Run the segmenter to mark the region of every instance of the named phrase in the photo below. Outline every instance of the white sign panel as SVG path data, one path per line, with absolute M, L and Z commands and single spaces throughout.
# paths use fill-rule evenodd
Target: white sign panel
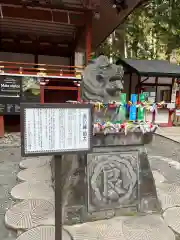
M 180 109 L 176 109 L 176 116 L 178 116 L 179 118 L 180 114 Z
M 23 108 L 22 110 L 24 115 L 23 130 L 23 149 L 24 155 L 42 155 L 69 152 L 89 151 L 91 147 L 92 122 L 91 115 L 91 107 L 87 105 L 75 104 L 60 104 L 59 108 L 57 104 L 44 104 L 42 105 L 38 104 L 38 107 L 29 107 L 33 104 L 22 104 Z
M 173 103 L 168 103 L 167 106 L 168 109 L 175 109 L 175 103 L 171 102 Z
M 167 109 L 158 109 L 158 111 L 156 115 L 155 116 L 155 123 L 158 124 L 168 124 L 169 116 L 169 110 Z

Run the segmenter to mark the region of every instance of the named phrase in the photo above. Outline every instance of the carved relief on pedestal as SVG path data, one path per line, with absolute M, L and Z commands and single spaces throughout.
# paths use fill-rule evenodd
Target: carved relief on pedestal
M 89 154 L 87 157 L 87 167 L 88 189 L 88 212 L 100 211 L 105 209 L 125 207 L 127 206 L 134 205 L 138 202 L 136 202 L 138 195 L 138 183 L 137 185 L 138 177 L 138 152 L 134 152 L 127 153 L 123 152 L 108 153 L 104 153 Z

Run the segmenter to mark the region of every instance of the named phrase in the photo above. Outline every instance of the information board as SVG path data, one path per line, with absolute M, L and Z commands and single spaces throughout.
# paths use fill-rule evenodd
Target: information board
M 15 76 L 0 75 L 0 97 L 20 97 L 21 85 L 21 79 L 23 78 Z
M 90 104 L 69 104 L 65 103 L 59 104 L 51 104 L 21 103 L 21 128 L 22 144 L 21 142 L 22 150 L 22 156 L 45 155 L 50 155 L 61 154 L 67 152 L 87 152 L 91 150 L 92 130 L 92 109 Z
M 0 75 L 0 115 L 19 115 L 20 113 L 20 106 L 21 88 L 21 77 L 14 76 Z
M 20 113 L 20 100 L 19 98 L 7 97 L 4 97 L 0 98 L 0 115 L 19 115 Z
M 176 116 L 178 116 L 179 118 L 180 114 L 180 109 L 176 109 Z

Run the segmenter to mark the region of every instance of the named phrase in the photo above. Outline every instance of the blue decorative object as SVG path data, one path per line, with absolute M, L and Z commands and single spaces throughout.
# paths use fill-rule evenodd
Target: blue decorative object
M 137 110 L 136 112 L 136 106 L 135 105 L 131 105 L 130 107 L 129 118 L 130 121 L 136 121 L 136 114 Z
M 131 103 L 135 105 L 136 103 L 137 105 L 137 94 L 131 94 Z

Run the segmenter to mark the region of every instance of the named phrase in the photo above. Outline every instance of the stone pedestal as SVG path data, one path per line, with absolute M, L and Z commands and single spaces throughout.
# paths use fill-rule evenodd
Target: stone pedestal
M 90 154 L 68 155 L 62 156 L 62 168 L 61 173 L 62 189 L 63 222 L 67 224 L 71 224 L 109 218 L 121 215 L 133 215 L 137 213 L 158 212 L 161 210 L 158 201 L 153 177 L 144 145 L 152 140 L 152 134 L 143 134 L 136 132 L 132 133 L 128 133 L 125 137 L 124 133 L 110 134 L 106 135 L 102 134 L 97 134 L 93 139 L 93 150 Z M 53 168 L 53 159 L 52 161 L 52 170 Z

